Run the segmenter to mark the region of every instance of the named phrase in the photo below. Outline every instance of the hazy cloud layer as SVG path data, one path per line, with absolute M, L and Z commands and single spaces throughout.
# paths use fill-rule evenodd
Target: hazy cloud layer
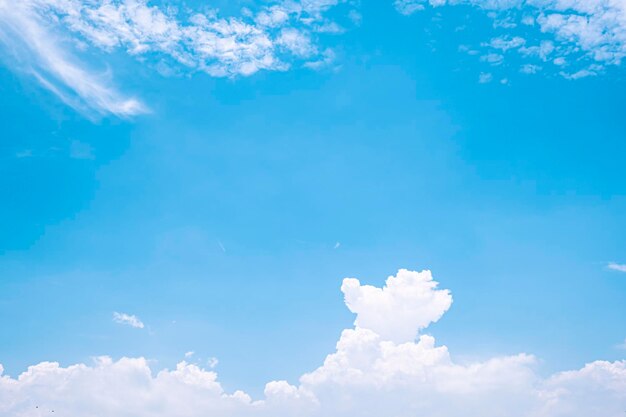
M 182 361 L 175 370 L 152 371 L 146 358 L 123 358 L 116 362 L 107 357 L 95 359 L 92 365 L 81 364 L 64 368 L 55 363 L 42 363 L 31 367 L 16 379 L 6 376 L 0 378 L 0 414 L 9 417 L 31 417 L 36 405 L 45 410 L 55 410 L 55 414 L 72 416 L 113 415 L 120 417 L 200 417 L 216 415 L 223 417 L 257 416 L 272 417 L 310 416 L 314 417 L 381 416 L 486 417 L 621 417 L 626 407 L 626 361 L 590 363 L 581 369 L 556 374 L 544 379 L 534 371 L 535 358 L 527 354 L 492 358 L 483 362 L 459 363 L 453 360 L 446 346 L 438 346 L 432 336 L 420 333 L 428 323 L 435 321 L 450 307 L 451 297 L 447 291 L 438 289 L 429 271 L 417 272 L 402 270 L 394 277 L 389 277 L 384 288 L 364 286 L 354 279 L 345 279 L 342 287 L 348 307 L 357 313 L 357 326 L 344 330 L 334 352 L 328 355 L 320 367 L 303 375 L 296 386 L 276 380 L 266 384 L 264 398 L 256 401 L 242 391 L 224 392 L 215 372 Z M 410 339 L 408 333 L 419 336 L 417 340 Z M 389 329 L 380 323 L 390 321 Z

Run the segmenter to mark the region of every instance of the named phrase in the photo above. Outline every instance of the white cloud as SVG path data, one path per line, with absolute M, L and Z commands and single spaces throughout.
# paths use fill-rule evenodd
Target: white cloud
M 494 20 L 494 30 L 503 34 L 482 45 L 489 50 L 518 51 L 528 59 L 533 55 L 538 55 L 546 62 L 546 55 L 554 51 L 562 57 L 571 55 L 577 67 L 573 72 L 562 72 L 569 78 L 579 78 L 583 76 L 594 75 L 599 73 L 586 67 L 591 63 L 598 65 L 619 65 L 626 54 L 626 0 L 536 0 L 532 1 L 512 0 L 396 0 L 396 7 L 402 14 L 410 14 L 420 10 L 427 6 L 435 7 L 447 5 L 470 5 L 489 12 L 486 15 Z M 514 36 L 518 24 L 536 28 L 534 36 L 524 39 Z M 509 39 L 504 44 L 502 39 Z M 546 35 L 551 38 L 545 40 Z
M 113 319 L 116 323 L 130 326 L 136 328 L 142 329 L 145 327 L 143 322 L 135 315 L 129 315 L 124 313 L 114 312 L 113 315 Z
M 547 40 L 543 40 L 537 45 L 532 46 L 528 47 L 520 47 L 519 52 L 524 56 L 531 56 L 538 57 L 541 61 L 546 62 L 549 56 L 554 52 L 555 48 L 554 42 Z
M 0 0 L 0 40 L 11 54 L 22 62 L 21 70 L 33 75 L 43 86 L 80 111 L 121 116 L 130 116 L 145 112 L 147 108 L 138 100 L 120 93 L 114 89 L 107 73 L 100 75 L 76 57 L 79 49 L 85 49 L 89 45 L 103 51 L 125 50 L 129 55 L 142 56 L 143 62 L 153 62 L 156 68 L 169 68 L 173 65 L 190 72 L 201 71 L 217 77 L 247 76 L 262 70 L 285 71 L 294 62 L 301 61 L 303 65 L 315 68 L 327 61 L 328 52 L 324 49 L 319 53 L 316 44 L 316 35 L 338 26 L 324 17 L 324 13 L 343 0 L 314 0 L 288 1 L 276 0 L 274 4 L 262 6 L 255 12 L 248 10 L 238 17 L 221 17 L 213 10 L 176 12 L 150 4 L 145 0 L 23 0 L 19 2 Z
M 316 70 L 318 69 L 330 67 L 335 60 L 335 53 L 332 49 L 328 48 L 322 52 L 320 57 L 316 60 L 306 62 L 304 65 L 305 67 Z
M 492 39 L 488 45 L 493 48 L 501 50 L 505 52 L 510 49 L 514 49 L 518 48 L 522 46 L 526 43 L 525 39 L 518 36 L 515 37 L 501 36 Z
M 567 79 L 574 80 L 591 76 L 598 75 L 593 71 L 589 69 L 583 69 L 573 72 L 574 73 L 564 71 L 560 72 L 560 75 Z
M 352 278 L 345 279 L 341 288 L 345 298 L 345 302 L 350 311 L 356 314 L 355 325 L 356 329 L 365 329 L 370 330 L 386 340 L 390 340 L 398 343 L 414 341 L 420 330 L 426 328 L 430 323 L 438 321 L 450 307 L 452 303 L 452 297 L 448 290 L 437 290 L 437 282 L 433 281 L 430 271 L 416 272 L 402 269 L 397 275 L 388 278 L 383 289 L 360 284 L 359 280 Z
M 204 72 L 217 77 L 249 76 L 263 70 L 284 71 L 296 65 L 316 69 L 333 64 L 334 51 L 321 45 L 323 34 L 340 33 L 345 29 L 327 16 L 328 12 L 340 3 L 348 3 L 343 20 L 359 23 L 355 2 L 344 0 L 276 0 L 244 11 L 238 16 L 221 17 L 217 11 L 204 8 L 178 10 L 158 6 L 143 0 L 0 0 L 0 42 L 12 66 L 31 76 L 66 103 L 89 116 L 98 117 L 109 114 L 126 117 L 148 112 L 146 105 L 131 95 L 121 92 L 114 85 L 110 71 L 100 71 L 88 64 L 83 51 L 91 47 L 106 52 L 122 50 L 153 66 L 162 74 Z M 547 62 L 550 54 L 556 55 L 555 65 L 569 55 L 572 68 L 556 71 L 566 77 L 574 79 L 600 73 L 603 65 L 619 64 L 626 53 L 626 3 L 622 0 L 537 0 L 530 2 L 518 0 L 395 0 L 396 9 L 408 15 L 430 6 L 469 4 L 488 11 L 499 34 L 483 44 L 482 60 L 493 65 L 501 64 L 507 54 L 517 51 L 524 59 Z M 535 29 L 536 36 L 522 38 L 513 34 L 519 23 Z M 588 66 L 590 61 L 596 64 L 595 69 Z
M 275 5 L 258 13 L 255 19 L 257 23 L 264 26 L 273 27 L 277 27 L 282 25 L 286 23 L 289 19 L 289 15 L 288 11 L 281 7 Z
M 294 28 L 283 28 L 281 31 L 277 39 L 278 46 L 279 45 L 297 56 L 304 57 L 308 57 L 316 53 L 316 48 L 312 45 L 310 37 L 302 31 Z
M 580 370 L 561 372 L 544 379 L 534 370 L 537 360 L 528 354 L 496 357 L 480 362 L 459 363 L 453 359 L 446 346 L 437 346 L 434 337 L 422 333 L 415 342 L 414 337 L 430 323 L 439 319 L 452 302 L 449 292 L 438 288 L 429 271 L 417 272 L 402 270 L 394 277 L 389 277 L 383 289 L 362 284 L 353 278 L 345 279 L 342 286 L 348 307 L 357 314 L 355 327 L 344 330 L 333 353 L 329 354 L 320 367 L 302 376 L 296 386 L 280 380 L 266 384 L 263 398 L 256 401 L 242 391 L 226 392 L 218 380 L 216 373 L 185 362 L 178 363 L 176 369 L 153 372 L 145 358 L 123 358 L 117 361 L 102 356 L 92 363 L 63 367 L 56 363 L 45 362 L 32 366 L 16 378 L 0 376 L 0 415 L 7 417 L 26 417 L 32 415 L 36 405 L 65 416 L 113 415 L 120 417 L 204 417 L 214 415 L 225 417 L 346 417 L 417 416 L 456 417 L 463 415 L 474 417 L 622 417 L 626 404 L 626 361 L 589 363 Z M 216 360 L 208 364 L 211 368 L 218 364 Z
M 491 82 L 493 79 L 493 75 L 490 73 L 480 73 L 479 76 L 479 80 L 478 78 L 479 83 L 484 84 Z
M 101 74 L 89 69 L 65 48 L 58 34 L 51 30 L 36 9 L 34 1 L 28 0 L 17 2 L 6 0 L 0 0 L 0 43 L 5 45 L 6 60 L 14 67 L 33 76 L 43 86 L 55 94 L 66 103 L 78 110 L 88 114 L 112 114 L 122 117 L 132 116 L 146 111 L 146 107 L 138 100 L 118 92 L 112 85 L 106 74 Z
M 521 72 L 525 74 L 534 74 L 540 71 L 541 70 L 541 66 L 532 64 L 524 64 L 520 69 Z
M 486 62 L 494 66 L 499 65 L 503 62 L 504 58 L 504 56 L 498 53 L 490 53 L 480 57 L 481 61 Z
M 211 370 L 212 369 L 214 368 L 219 364 L 219 360 L 217 358 L 213 357 L 212 357 L 208 359 L 207 364 Z
M 619 264 L 614 262 L 610 262 L 607 266 L 608 269 L 620 272 L 626 272 L 626 264 Z
M 399 12 L 405 15 L 409 15 L 422 10 L 425 8 L 422 1 L 410 0 L 395 0 L 395 6 Z

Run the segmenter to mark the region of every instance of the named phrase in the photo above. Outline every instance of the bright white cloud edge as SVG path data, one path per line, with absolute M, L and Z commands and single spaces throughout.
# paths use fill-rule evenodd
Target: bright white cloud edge
M 379 417 L 384 416 L 405 417 L 421 415 L 436 417 L 587 417 L 591 416 L 622 417 L 626 404 L 626 361 L 595 361 L 578 370 L 561 372 L 544 379 L 535 372 L 536 358 L 527 354 L 491 358 L 485 361 L 464 364 L 455 362 L 445 346 L 438 346 L 433 337 L 420 332 L 430 323 L 437 321 L 452 304 L 449 291 L 439 289 L 429 271 L 415 272 L 401 269 L 397 275 L 388 278 L 383 288 L 362 285 L 357 279 L 345 279 L 342 286 L 347 306 L 356 314 L 355 327 L 343 331 L 334 352 L 328 355 L 320 367 L 302 376 L 296 386 L 280 380 L 266 384 L 263 399 L 255 400 L 242 391 L 224 392 L 215 372 L 183 361 L 174 369 L 153 373 L 145 358 L 123 358 L 117 361 L 104 357 L 95 359 L 93 365 L 79 364 L 64 368 L 56 363 L 45 362 L 31 367 L 15 379 L 8 376 L 0 377 L 0 414 L 7 417 L 31 417 L 35 406 L 56 410 L 56 414 L 84 417 L 95 415 L 114 415 L 118 417 L 242 417 L 246 416 L 281 417 L 309 416 L 314 417 Z
M 135 328 L 142 329 L 145 327 L 144 324 L 137 316 L 124 313 L 114 312 L 113 315 L 113 321 L 119 324 L 126 325 Z

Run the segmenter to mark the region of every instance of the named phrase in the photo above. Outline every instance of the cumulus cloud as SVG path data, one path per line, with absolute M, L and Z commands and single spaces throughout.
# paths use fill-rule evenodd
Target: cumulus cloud
M 564 77 L 573 79 L 597 74 L 607 65 L 619 65 L 626 55 L 626 2 L 622 0 L 536 0 L 532 1 L 514 0 L 396 0 L 396 7 L 402 14 L 411 14 L 428 7 L 463 5 L 473 6 L 483 10 L 494 20 L 494 29 L 501 33 L 489 42 L 483 43 L 483 47 L 491 51 L 512 52 L 516 51 L 528 59 L 533 55 L 543 61 L 568 57 L 572 57 L 572 71 L 559 71 Z M 520 33 L 517 28 L 521 25 L 527 26 L 526 32 L 534 33 L 531 38 L 522 38 L 514 33 Z
M 145 327 L 144 324 L 137 316 L 124 313 L 114 312 L 113 315 L 113 319 L 116 323 L 130 326 L 130 327 L 142 329 Z
M 626 264 L 619 264 L 614 262 L 610 262 L 607 266 L 608 269 L 615 271 L 622 272 L 626 272 Z
M 368 285 L 361 285 L 358 279 L 348 278 L 344 280 L 341 289 L 344 294 L 346 304 L 350 311 L 356 314 L 355 327 L 359 329 L 369 329 L 384 339 L 399 343 L 413 341 L 420 330 L 426 328 L 430 323 L 438 321 L 450 307 L 452 303 L 452 297 L 448 290 L 437 290 L 437 283 L 433 279 L 430 271 L 416 272 L 403 269 L 396 275 L 388 278 L 383 289 Z
M 449 292 L 438 288 L 429 271 L 416 272 L 400 270 L 396 276 L 389 277 L 382 288 L 364 285 L 354 278 L 345 279 L 342 288 L 348 308 L 356 314 L 355 327 L 343 331 L 334 351 L 327 356 L 320 367 L 302 375 L 297 384 L 273 380 L 265 386 L 263 398 L 255 400 L 242 391 L 225 392 L 215 372 L 182 361 L 175 369 L 154 372 L 144 358 L 123 358 L 115 362 L 109 358 L 96 358 L 93 363 L 62 367 L 58 364 L 46 362 L 32 366 L 16 378 L 0 376 L 0 415 L 11 417 L 31 416 L 35 405 L 71 416 L 112 415 L 123 417 L 202 417 L 216 415 L 223 417 L 349 417 L 413 416 L 454 417 L 461 415 L 476 417 L 621 417 L 626 406 L 626 361 L 590 363 L 578 370 L 563 372 L 544 378 L 535 371 L 536 359 L 528 354 L 497 357 L 478 362 L 457 362 L 445 346 L 437 345 L 434 337 L 423 332 L 427 325 L 439 319 L 451 305 L 452 299 Z
M 525 39 L 518 36 L 512 37 L 501 36 L 492 39 L 487 45 L 491 47 L 505 52 L 508 50 L 518 48 L 525 44 Z
M 239 17 L 220 17 L 216 11 L 206 9 L 181 12 L 149 4 L 147 0 L 24 0 L 18 1 L 0 0 L 0 40 L 6 52 L 22 63 L 20 69 L 34 76 L 44 86 L 79 111 L 129 116 L 147 112 L 146 106 L 136 99 L 119 92 L 112 85 L 109 73 L 100 74 L 78 58 L 83 50 L 90 47 L 107 52 L 122 50 L 147 62 L 151 61 L 163 68 L 174 66 L 188 72 L 201 71 L 217 77 L 247 76 L 262 70 L 285 71 L 297 60 L 305 64 L 327 62 L 329 54 L 325 49 L 317 50 L 316 37 L 336 25 L 324 16 L 325 12 L 344 0 L 313 0 L 291 1 L 278 0 L 255 11 L 244 9 Z

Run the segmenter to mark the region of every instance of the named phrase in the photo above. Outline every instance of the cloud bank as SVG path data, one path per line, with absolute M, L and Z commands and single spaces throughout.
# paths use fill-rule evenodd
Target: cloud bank
M 535 357 L 525 354 L 492 358 L 483 362 L 456 363 L 445 346 L 438 346 L 432 336 L 423 333 L 428 324 L 437 321 L 450 306 L 452 301 L 449 292 L 438 288 L 429 271 L 417 272 L 400 270 L 397 275 L 388 278 L 383 289 L 367 286 L 354 279 L 345 279 L 342 288 L 348 308 L 357 314 L 355 327 L 343 331 L 334 352 L 328 355 L 320 367 L 302 376 L 298 384 L 292 385 L 284 381 L 272 381 L 266 385 L 263 399 L 255 400 L 242 391 L 224 392 L 215 372 L 184 362 L 179 363 L 176 369 L 154 373 L 145 358 L 123 358 L 117 361 L 104 357 L 95 359 L 94 363 L 64 367 L 48 362 L 32 366 L 17 378 L 0 376 L 0 415 L 11 417 L 32 416 L 36 406 L 44 410 L 55 410 L 55 414 L 79 417 L 110 415 L 118 417 L 292 417 L 296 416 L 327 417 L 359 416 L 364 417 L 396 416 L 468 417 L 621 417 L 626 407 L 626 361 L 611 362 L 597 361 L 582 368 L 542 378 L 534 371 Z

